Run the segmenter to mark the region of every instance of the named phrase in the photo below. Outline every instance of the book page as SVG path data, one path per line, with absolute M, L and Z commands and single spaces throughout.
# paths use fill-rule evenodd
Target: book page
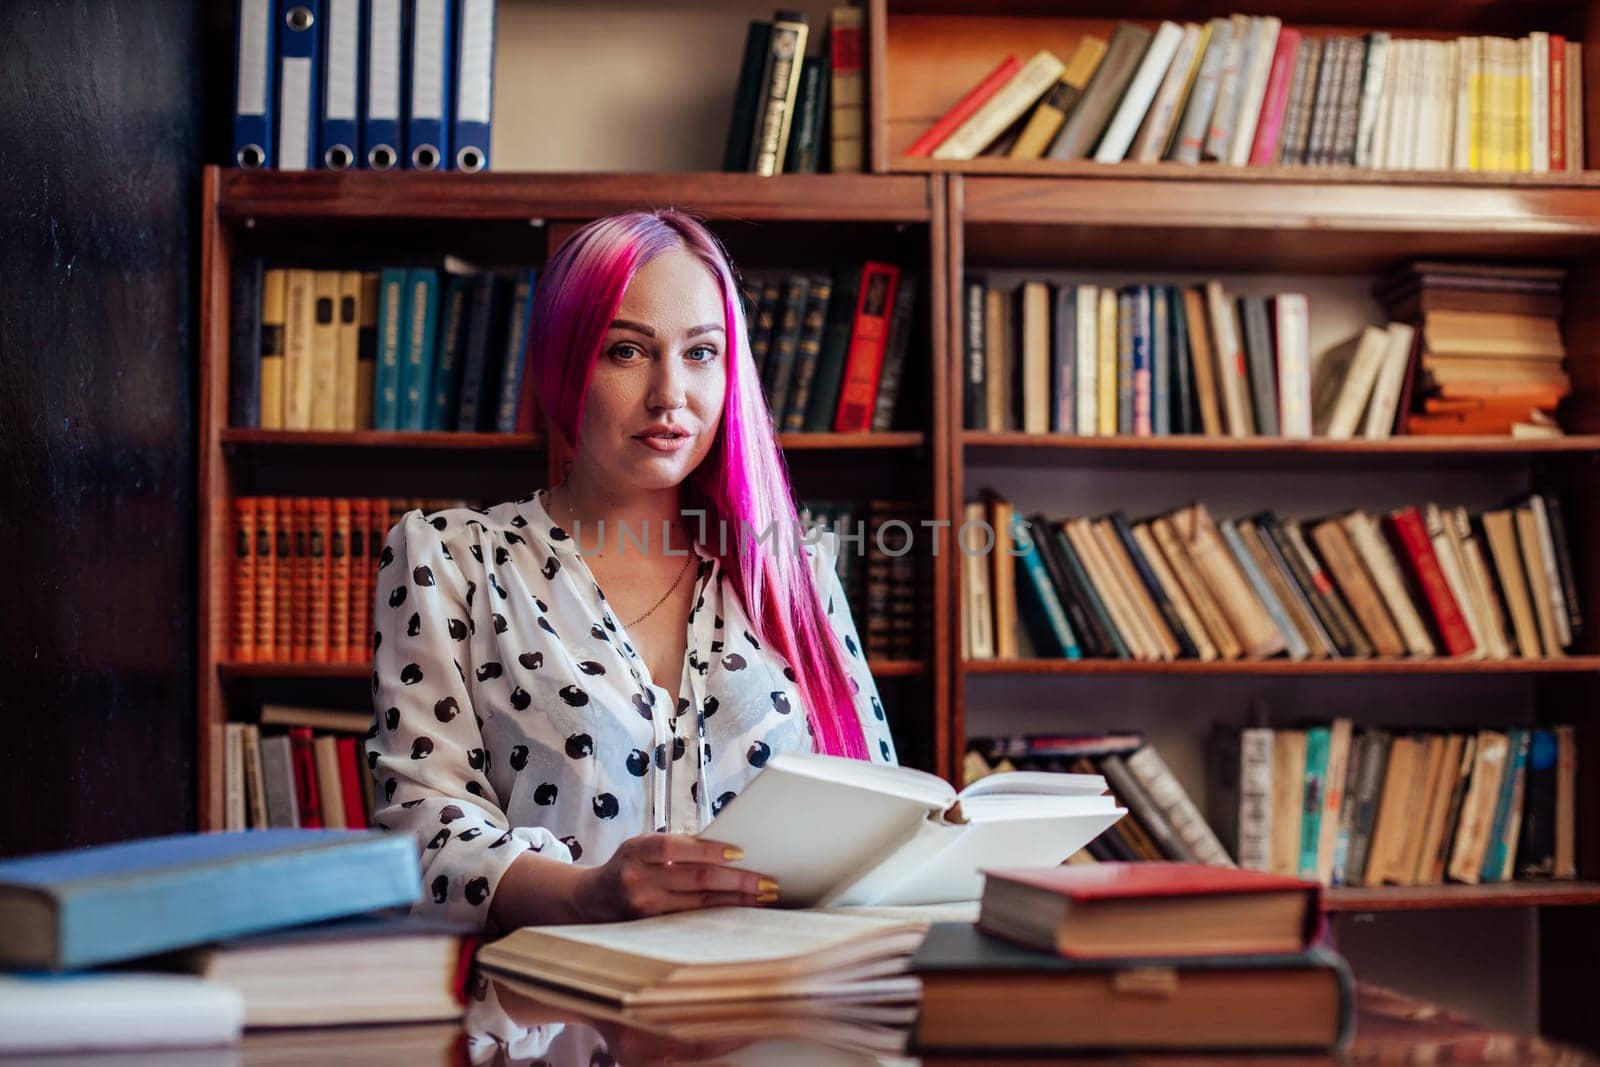
M 1015 771 L 988 775 L 963 789 L 958 796 L 963 800 L 972 797 L 994 794 L 1085 796 L 1099 796 L 1108 790 L 1104 778 L 1098 775 L 1057 773 L 1034 771 Z

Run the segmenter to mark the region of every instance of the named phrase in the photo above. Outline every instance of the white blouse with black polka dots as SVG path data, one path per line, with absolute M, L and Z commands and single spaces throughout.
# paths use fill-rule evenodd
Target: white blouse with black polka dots
M 569 535 L 548 516 L 544 491 L 490 508 L 408 513 L 388 534 L 378 572 L 373 687 L 375 722 L 366 748 L 376 787 L 377 824 L 417 836 L 425 891 L 417 912 L 484 925 L 494 888 L 511 862 L 525 850 L 582 864 L 602 864 L 627 837 L 651 831 L 696 833 L 750 781 L 773 753 L 813 748 L 792 671 L 780 654 L 762 646 L 717 558 L 701 546 L 683 670 L 673 691 L 651 678 Z M 835 566 L 835 539 L 830 534 L 804 548 L 825 601 L 829 625 L 843 645 L 860 720 L 873 761 L 896 762 L 890 733 Z

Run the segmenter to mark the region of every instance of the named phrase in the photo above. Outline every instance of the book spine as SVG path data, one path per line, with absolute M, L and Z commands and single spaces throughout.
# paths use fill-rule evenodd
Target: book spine
M 255 582 L 254 599 L 256 614 L 254 626 L 255 646 L 254 659 L 259 662 L 270 662 L 278 658 L 275 642 L 277 576 L 275 559 L 277 516 L 276 501 L 270 497 L 256 497 L 254 526 L 251 532 Z
M 1353 161 L 1356 166 L 1366 168 L 1373 166 L 1377 119 L 1384 94 L 1390 42 L 1390 34 L 1379 30 L 1368 35 L 1363 79 L 1361 85 L 1356 147 Z
M 1223 520 L 1217 524 L 1219 533 L 1244 577 L 1248 587 L 1287 647 L 1288 654 L 1293 659 L 1306 659 L 1309 654 L 1309 648 L 1289 619 L 1282 604 L 1278 601 L 1261 570 L 1241 539 L 1235 523 L 1231 520 Z
M 1239 306 L 1245 331 L 1245 349 L 1249 367 L 1249 383 L 1252 390 L 1257 433 L 1268 436 L 1277 436 L 1280 430 L 1277 389 L 1279 377 L 1274 357 L 1271 330 L 1268 319 L 1266 298 L 1259 296 L 1244 296 L 1239 298 Z
M 1276 159 L 1294 76 L 1300 54 L 1301 32 L 1291 29 L 1280 29 L 1261 111 L 1248 161 L 1249 165 L 1260 166 L 1271 165 Z
M 1247 728 L 1239 731 L 1239 798 L 1237 854 L 1240 868 L 1262 871 L 1269 870 L 1272 808 L 1272 757 L 1273 731 L 1265 728 Z
M 1552 592 L 1556 594 L 1557 627 L 1563 647 L 1569 647 L 1582 633 L 1584 623 L 1562 509 L 1558 497 L 1545 494 L 1535 494 L 1530 497 L 1549 568 L 1554 570 L 1554 580 L 1551 584 Z
M 257 525 L 258 502 L 256 498 L 240 496 L 233 500 L 233 569 L 230 583 L 232 591 L 232 627 L 231 658 L 241 662 L 249 662 L 257 658 L 258 638 L 256 629 L 258 614 L 256 599 L 257 584 L 255 542 L 255 532 Z
M 1178 163 L 1198 164 L 1217 97 L 1224 58 L 1231 45 L 1232 26 L 1228 18 L 1212 18 L 1210 22 L 1210 38 L 1200 63 L 1179 128 L 1178 136 L 1171 153 L 1171 158 Z
M 327 663 L 343 663 L 349 659 L 350 556 L 349 549 L 351 534 L 351 512 L 350 499 L 337 498 L 330 501 L 331 522 L 327 550 L 328 566 Z
M 520 416 L 519 405 L 523 400 L 523 384 L 532 319 L 536 275 L 532 268 L 522 268 L 518 272 L 511 299 L 510 312 L 497 395 L 493 428 L 496 433 L 507 434 L 516 432 Z
M 1074 596 L 1085 604 L 1094 623 L 1095 631 L 1102 644 L 1115 659 L 1130 659 L 1131 654 L 1070 538 L 1058 525 L 1053 531 L 1055 545 L 1059 553 Z
M 854 268 L 836 277 L 810 397 L 809 396 L 804 428 L 806 432 L 826 432 L 834 427 L 847 361 L 850 357 L 854 324 L 864 286 L 865 271 L 861 268 Z
M 1134 286 L 1131 296 L 1132 339 L 1131 343 L 1133 431 L 1137 436 L 1151 436 L 1154 431 L 1152 406 L 1153 400 L 1153 340 L 1151 298 L 1151 288 L 1147 285 Z
M 1391 617 L 1397 626 L 1406 648 L 1415 656 L 1430 656 L 1436 654 L 1436 647 L 1416 605 L 1407 591 L 1399 564 L 1372 517 L 1357 510 L 1346 516 L 1343 521 L 1350 543 L 1360 560 L 1364 573 L 1369 575 Z
M 1116 293 L 1116 341 L 1117 363 L 1116 388 L 1116 432 L 1123 435 L 1133 435 L 1135 424 L 1135 393 L 1134 348 L 1136 341 L 1133 292 L 1131 287 Z
M 1541 729 L 1531 732 L 1528 752 L 1523 823 L 1516 853 L 1516 875 L 1520 878 L 1549 878 L 1554 874 L 1556 829 L 1558 743 L 1556 735 L 1552 730 Z
M 288 731 L 292 767 L 296 790 L 296 803 L 300 827 L 306 829 L 318 829 L 322 827 L 321 809 L 312 730 L 308 727 L 291 727 Z
M 886 346 L 890 314 L 894 303 L 900 272 L 898 267 L 869 261 L 864 269 L 847 358 L 840 388 L 838 408 L 833 427 L 836 432 L 863 432 L 868 431 Z
M 818 275 L 809 279 L 807 297 L 790 394 L 785 406 L 782 428 L 785 432 L 803 432 L 833 294 L 833 279 L 827 275 Z M 894 353 L 897 343 L 902 361 L 906 343 L 899 335 L 909 330 L 910 323 L 901 321 L 900 306 L 897 302 L 895 319 L 891 323 L 890 354 Z M 882 390 L 878 409 L 887 409 L 886 418 L 892 421 L 893 409 L 892 397 L 885 406 Z M 873 428 L 877 429 L 879 410 L 875 409 Z
M 858 173 L 864 170 L 864 74 L 862 40 L 863 11 L 860 7 L 836 6 L 830 13 L 829 45 L 831 88 L 829 95 L 830 120 L 829 125 L 829 170 L 834 173 Z
M 361 272 L 358 293 L 357 326 L 357 350 L 354 428 L 358 430 L 374 429 L 374 408 L 375 400 L 380 288 L 379 274 L 375 272 Z
M 456 420 L 461 378 L 461 365 L 467 322 L 467 310 L 470 302 L 471 280 L 468 276 L 452 274 L 447 278 L 440 316 L 437 360 L 434 367 L 425 429 L 449 432 L 458 429 Z
M 293 520 L 290 528 L 292 533 L 291 560 L 291 615 L 289 631 L 290 660 L 297 663 L 309 662 L 310 636 L 309 626 L 310 596 L 310 542 L 311 502 L 309 498 L 291 498 Z
M 1365 883 L 1369 856 L 1379 800 L 1383 790 L 1388 764 L 1388 754 L 1392 738 L 1385 731 L 1369 731 L 1360 761 L 1361 773 L 1357 785 L 1348 864 L 1342 884 L 1360 885 Z
M 931 152 L 933 158 L 947 160 L 970 160 L 979 155 L 1056 82 L 1064 71 L 1062 63 L 1048 51 L 1041 50 L 991 91 L 987 80 L 979 86 L 977 92 L 989 92 L 977 108 Z M 958 107 L 968 103 L 965 98 Z
M 1150 334 L 1151 370 L 1150 399 L 1152 432 L 1158 436 L 1170 435 L 1173 431 L 1172 407 L 1173 387 L 1173 355 L 1170 304 L 1171 289 L 1165 286 L 1144 287 L 1150 306 Z
M 763 381 L 764 391 L 772 417 L 777 426 L 782 424 L 802 330 L 810 279 L 803 275 L 795 275 L 784 279 L 782 296 L 776 312 L 771 349 L 764 368 Z
M 337 310 L 340 286 L 340 272 L 319 270 L 312 272 L 312 324 L 310 366 L 310 430 L 337 430 L 337 402 L 339 330 Z
M 1255 21 L 1256 34 L 1246 64 L 1241 71 L 1239 100 L 1234 131 L 1229 140 L 1226 159 L 1229 164 L 1242 167 L 1248 164 L 1262 114 L 1266 92 L 1276 55 L 1282 20 L 1272 16 L 1264 16 Z
M 1167 858 L 1179 862 L 1198 862 L 1197 854 L 1179 834 L 1161 807 L 1149 793 L 1139 777 L 1133 772 L 1126 762 L 1133 757 L 1131 753 L 1126 756 L 1111 754 L 1102 757 L 1099 764 L 1102 773 L 1116 798 L 1139 822 Z
M 1312 436 L 1309 306 L 1307 295 L 1299 293 L 1282 293 L 1275 297 L 1273 303 L 1275 327 L 1270 336 L 1276 340 L 1277 404 L 1281 422 L 1280 431 L 1285 437 L 1303 439 Z
M 1477 648 L 1460 607 L 1451 593 L 1419 512 L 1413 506 L 1385 515 L 1384 525 L 1401 549 L 1425 597 L 1447 652 L 1455 656 L 1466 656 Z
M 1208 35 L 1202 27 L 1191 23 L 1183 27 L 1181 40 L 1130 150 L 1129 158 L 1142 163 L 1154 163 L 1161 159 L 1173 138 L 1179 118 L 1178 109 L 1188 94 Z
M 752 152 L 749 169 L 763 176 L 774 176 L 782 170 L 792 122 L 801 69 L 805 53 L 808 28 L 805 13 L 780 10 L 775 14 L 761 88 L 761 100 L 751 148 Z
M 261 372 L 264 355 L 262 346 L 263 264 L 259 256 L 239 259 L 234 265 L 230 281 L 228 395 L 228 426 L 254 428 L 261 423 Z
M 1303 550 L 1303 542 L 1297 544 L 1287 528 L 1274 516 L 1265 516 L 1256 520 L 1257 527 L 1283 560 L 1294 582 L 1304 593 L 1310 607 L 1340 656 L 1349 657 L 1359 655 L 1346 621 L 1330 606 L 1334 591 L 1331 584 L 1307 549 Z
M 757 105 L 761 87 L 760 83 L 770 41 L 771 24 L 761 20 L 751 20 L 748 24 L 740 70 L 729 122 L 722 169 L 726 172 L 741 172 L 748 169 Z
M 1055 644 L 1053 653 L 1073 660 L 1081 658 L 1081 650 L 1062 606 L 1050 581 L 1034 539 L 1036 532 L 1018 512 L 1011 512 L 1011 529 L 1013 542 L 1023 547 L 1020 562 L 1025 588 L 1031 595 L 1031 602 L 1046 624 Z
M 410 317 L 407 310 L 408 301 L 407 270 L 390 268 L 381 272 L 376 356 L 373 428 L 380 430 L 398 430 L 400 426 L 401 351 Z
M 1142 55 L 1133 77 L 1122 94 L 1114 114 L 1099 140 L 1092 157 L 1098 162 L 1111 163 L 1123 161 L 1143 119 L 1150 110 L 1153 100 L 1183 38 L 1183 30 L 1174 23 L 1164 20 L 1158 27 Z
M 405 348 L 406 358 L 401 373 L 402 388 L 401 396 L 400 430 L 425 431 L 431 393 L 437 325 L 438 283 L 437 271 L 418 269 L 409 273 Z
M 312 498 L 309 502 L 309 526 L 307 539 L 306 588 L 307 603 L 306 616 L 307 623 L 306 658 L 310 663 L 325 663 L 329 661 L 329 602 L 330 598 L 328 546 L 331 538 L 331 501 L 326 498 Z
M 1073 285 L 1051 286 L 1051 344 L 1049 429 L 1053 432 L 1072 433 L 1076 430 L 1078 372 L 1077 365 L 1078 324 L 1076 320 L 1077 296 Z
M 359 755 L 360 744 L 356 738 L 345 736 L 335 739 L 339 780 L 341 789 L 346 827 L 350 829 L 368 829 L 366 804 L 361 785 L 361 779 L 368 772 Z
M 367 601 L 366 575 L 367 567 L 367 545 L 369 536 L 367 500 L 363 498 L 353 498 L 345 501 L 348 514 L 348 530 L 346 538 L 346 630 L 344 640 L 345 662 L 353 663 L 364 662 L 368 654 L 369 640 L 367 619 L 371 608 Z
M 1506 755 L 1491 816 L 1487 826 L 1487 845 L 1479 874 L 1479 882 L 1495 882 L 1503 880 L 1502 871 L 1505 865 L 1510 823 L 1519 790 L 1523 784 L 1528 743 L 1528 731 L 1520 729 L 1507 730 Z
M 1241 88 L 1240 83 L 1250 47 L 1259 40 L 1260 30 L 1259 20 L 1244 16 L 1233 16 L 1233 31 L 1223 55 L 1216 99 L 1200 155 L 1201 159 L 1209 161 L 1226 161 L 1236 122 Z
M 1143 585 L 1176 644 L 1180 656 L 1187 658 L 1199 657 L 1199 650 L 1184 625 L 1177 609 L 1161 584 L 1138 544 L 1126 516 L 1121 511 L 1110 514 L 1110 523 L 1139 580 Z
M 1321 837 L 1321 821 L 1327 783 L 1329 744 L 1329 729 L 1321 726 L 1307 729 L 1304 785 L 1299 841 L 1298 874 L 1300 878 L 1317 879 L 1318 849 Z
M 311 428 L 312 372 L 314 317 L 314 272 L 302 270 L 291 270 L 286 273 L 283 386 L 284 402 L 283 428 L 289 430 L 306 430 Z
M 902 153 L 905 157 L 918 158 L 928 157 L 970 119 L 1004 86 L 1015 78 L 1022 67 L 1021 61 L 1014 55 L 1008 55 L 979 82 L 975 85 Z
M 1175 832 L 1200 863 L 1231 867 L 1235 865 L 1193 803 L 1154 748 L 1147 745 L 1127 758 L 1127 767 L 1149 794 L 1151 799 L 1171 823 Z
M 1076 636 L 1083 657 L 1104 657 L 1112 654 L 1112 649 L 1102 633 L 1087 604 L 1077 591 L 1066 570 L 1066 565 L 1060 555 L 1058 533 L 1042 513 L 1029 516 L 1030 534 L 1049 581 L 1067 617 L 1071 632 Z
M 1566 154 L 1566 116 L 1567 104 L 1566 41 L 1563 35 L 1549 34 L 1548 39 L 1548 52 L 1549 118 L 1548 131 L 1549 171 L 1560 172 L 1568 169 Z
M 786 173 L 818 173 L 821 142 L 822 116 L 826 108 L 827 76 L 826 57 L 808 57 L 803 60 L 797 99 L 797 109 L 786 154 L 784 169 Z
M 987 429 L 985 368 L 987 351 L 985 295 L 986 283 L 982 277 L 968 277 L 964 284 L 964 360 L 965 364 L 964 389 L 964 424 L 967 429 L 978 430 Z

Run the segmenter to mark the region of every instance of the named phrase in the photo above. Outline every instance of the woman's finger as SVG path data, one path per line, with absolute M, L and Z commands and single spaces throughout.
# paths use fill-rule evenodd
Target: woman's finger
M 778 883 L 762 875 L 719 864 L 677 862 L 661 866 L 656 881 L 662 888 L 675 893 L 734 893 L 752 897 L 770 896 L 775 902 L 778 892 Z

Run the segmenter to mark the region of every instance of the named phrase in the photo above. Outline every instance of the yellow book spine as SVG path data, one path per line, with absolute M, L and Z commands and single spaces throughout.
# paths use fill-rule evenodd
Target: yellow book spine
M 1107 286 L 1099 293 L 1097 386 L 1098 392 L 1097 415 L 1099 436 L 1115 436 L 1118 431 L 1118 406 L 1117 387 L 1118 365 L 1118 318 L 1117 295 L 1114 287 Z
M 1485 39 L 1481 37 L 1465 38 L 1467 64 L 1469 116 L 1469 145 L 1468 166 L 1471 171 L 1485 171 L 1483 130 L 1484 124 L 1484 73 L 1483 60 Z
M 1011 159 L 1038 159 L 1042 157 L 1066 121 L 1067 113 L 1077 101 L 1106 51 L 1106 42 L 1097 38 L 1086 37 L 1081 39 L 1059 78 L 1043 95 L 1008 154 Z
M 338 349 L 335 423 L 338 430 L 353 431 L 358 429 L 357 414 L 359 327 L 359 300 L 363 277 L 359 271 L 344 271 L 338 275 L 338 301 L 336 309 L 338 336 Z
M 1532 171 L 1532 43 L 1530 38 L 1523 38 L 1518 41 L 1517 104 L 1517 159 L 1516 168 L 1518 172 L 1527 173 Z
M 314 321 L 311 362 L 311 428 L 317 430 L 335 430 L 339 428 L 337 420 L 339 341 L 338 307 L 340 291 L 340 271 L 315 271 L 314 276 Z
M 290 270 L 287 276 L 285 306 L 284 370 L 283 375 L 284 409 L 283 428 L 287 430 L 309 430 L 312 426 L 312 379 L 313 337 L 315 318 L 314 272 L 307 270 Z
M 262 330 L 260 368 L 260 399 L 259 428 L 266 430 L 281 430 L 284 426 L 284 351 L 286 272 L 283 268 L 264 271 L 262 293 L 261 318 Z

